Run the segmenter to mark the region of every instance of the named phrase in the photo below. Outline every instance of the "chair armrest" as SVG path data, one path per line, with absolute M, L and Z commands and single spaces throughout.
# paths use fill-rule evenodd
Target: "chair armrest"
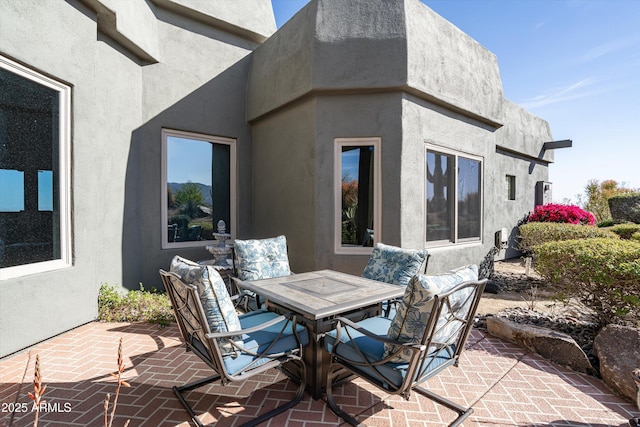
M 238 335 L 254 333 L 267 328 L 285 320 L 289 320 L 293 323 L 297 323 L 295 317 L 292 313 L 286 313 L 261 324 L 248 328 L 239 330 L 223 332 L 212 333 L 206 334 L 206 338 L 213 339 L 230 338 L 238 336 Z
M 339 317 L 335 319 L 336 321 L 336 328 L 337 332 L 336 337 L 336 342 L 340 341 L 341 329 L 340 323 L 347 326 L 370 338 L 383 343 L 399 347 L 411 348 L 420 351 L 426 350 L 426 346 L 419 343 L 411 342 L 402 342 L 377 335 L 346 318 L 342 317 Z

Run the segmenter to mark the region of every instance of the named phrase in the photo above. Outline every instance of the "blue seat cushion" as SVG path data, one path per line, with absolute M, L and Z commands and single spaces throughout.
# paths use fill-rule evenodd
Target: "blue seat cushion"
M 249 334 L 243 334 L 244 348 L 259 354 L 267 350 L 272 343 L 277 339 L 281 331 L 286 320 L 282 321 L 265 329 Z M 250 363 L 251 367 L 258 366 L 267 362 L 272 359 L 266 357 L 260 358 L 243 352 L 235 357 L 231 355 L 224 357 L 224 363 L 228 373 L 232 375 L 243 371 Z M 292 323 L 290 322 L 288 326 L 274 345 L 266 354 L 270 355 L 293 350 L 298 347 L 293 331 Z M 240 323 L 243 329 L 254 327 L 278 317 L 278 314 L 262 310 L 258 310 L 244 314 L 239 316 Z M 299 338 L 303 346 L 308 344 L 309 340 L 307 329 L 302 325 L 296 323 L 296 329 Z M 255 363 L 251 363 L 258 359 Z
M 367 336 L 350 327 L 343 327 L 340 339 L 340 344 L 336 346 L 335 353 L 347 361 L 342 362 L 349 366 L 353 371 L 362 373 L 366 377 L 377 379 L 378 383 L 387 389 L 396 389 L 402 384 L 405 378 L 409 364 L 405 362 L 399 363 L 388 363 L 374 367 L 351 365 L 348 361 L 358 363 L 378 361 L 382 359 L 385 351 L 383 343 Z M 375 317 L 362 320 L 356 324 L 380 337 L 385 338 L 391 322 L 390 318 L 380 317 Z M 442 353 L 429 358 L 422 373 L 422 375 L 452 360 L 448 352 Z M 334 329 L 325 336 L 325 349 L 330 353 L 334 347 L 337 333 Z

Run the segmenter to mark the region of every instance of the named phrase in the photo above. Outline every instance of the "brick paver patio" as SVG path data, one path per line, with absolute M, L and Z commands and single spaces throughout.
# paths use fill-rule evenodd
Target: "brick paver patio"
M 145 324 L 107 323 L 90 323 L 42 343 L 29 350 L 0 360 L 0 426 L 32 426 L 34 419 L 28 394 L 33 388 L 35 354 L 39 355 L 43 382 L 47 387 L 44 397 L 46 407 L 40 418 L 39 426 L 103 426 L 104 397 L 115 392 L 115 382 L 108 374 L 115 371 L 118 342 L 122 336 L 126 368 L 124 377 L 132 386 L 121 390 L 114 426 L 122 427 L 128 419 L 131 427 L 142 426 L 162 427 L 191 425 L 185 412 L 170 388 L 210 374 L 206 366 L 195 356 L 184 351 L 176 324 L 166 328 Z M 515 345 L 473 330 L 459 368 L 452 367 L 428 383 L 430 388 L 455 401 L 474 408 L 474 414 L 464 422 L 464 426 L 577 426 L 584 427 L 626 426 L 629 418 L 638 415 L 634 405 L 612 394 L 598 379 L 557 366 Z M 275 371 L 256 380 L 226 386 L 212 385 L 190 392 L 189 399 L 207 424 L 220 420 L 219 425 L 235 425 L 291 396 L 296 387 L 283 375 Z M 410 401 L 388 395 L 359 381 L 353 381 L 336 388 L 336 400 L 368 426 L 446 426 L 454 415 L 414 392 Z M 343 423 L 325 405 L 323 400 L 315 401 L 308 396 L 295 408 L 264 424 L 268 426 L 335 426 Z

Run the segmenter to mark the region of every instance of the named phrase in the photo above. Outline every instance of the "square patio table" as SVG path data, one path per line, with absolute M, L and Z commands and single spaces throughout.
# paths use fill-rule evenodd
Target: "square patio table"
M 304 348 L 303 359 L 307 368 L 307 388 L 314 399 L 321 399 L 330 360 L 329 355 L 323 350 L 322 335 L 333 328 L 333 319 L 339 316 L 343 316 L 355 321 L 380 314 L 382 302 L 400 297 L 404 294 L 404 287 L 368 279 L 353 275 L 330 270 L 322 270 L 281 277 L 251 281 L 242 281 L 238 283 L 240 287 L 254 292 L 266 299 L 268 309 L 281 313 L 286 312 L 293 312 L 299 315 L 299 321 L 308 327 L 310 335 L 310 343 Z

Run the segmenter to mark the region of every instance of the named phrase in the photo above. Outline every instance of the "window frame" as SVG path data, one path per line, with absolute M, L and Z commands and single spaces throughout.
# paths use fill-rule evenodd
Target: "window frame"
M 4 280 L 71 267 L 73 263 L 72 254 L 71 189 L 71 108 L 72 87 L 68 85 L 53 79 L 32 69 L 20 64 L 0 55 L 0 67 L 24 78 L 58 92 L 58 107 L 59 111 L 58 124 L 58 160 L 59 174 L 58 178 L 59 204 L 59 222 L 60 258 L 56 259 L 15 266 L 0 268 L 0 280 Z
M 425 227 L 424 234 L 425 247 L 429 248 L 455 246 L 483 243 L 484 227 L 484 161 L 483 157 L 427 143 L 424 150 L 424 172 L 423 183 L 424 187 L 423 191 L 424 197 L 423 206 L 424 218 L 423 222 Z M 444 239 L 431 241 L 427 239 L 428 226 L 427 221 L 428 204 L 427 199 L 427 182 L 428 178 L 427 155 L 429 151 L 443 154 L 453 156 L 455 165 L 454 181 L 455 185 L 453 201 L 453 229 L 452 234 L 449 239 L 445 240 Z M 480 228 L 478 237 L 464 238 L 458 238 L 458 230 L 459 226 L 458 221 L 458 161 L 459 157 L 479 162 L 480 174 L 479 180 L 480 198 Z
M 370 255 L 376 243 L 382 241 L 382 198 L 381 137 L 354 137 L 352 138 L 334 138 L 334 253 L 341 255 Z M 373 146 L 374 153 L 373 154 L 373 198 L 374 196 L 373 209 L 374 238 L 372 247 L 352 246 L 342 246 L 342 239 L 342 149 L 346 146 L 362 147 L 369 146 Z
M 236 176 L 237 139 L 179 130 L 162 128 L 161 178 L 161 249 L 189 248 L 202 247 L 213 244 L 215 240 L 210 240 L 174 242 L 169 242 L 167 225 L 168 219 L 167 200 L 168 158 L 167 148 L 168 137 L 173 137 L 197 140 L 208 142 L 212 144 L 224 144 L 230 147 L 229 169 L 230 179 L 230 202 L 229 213 L 231 220 L 231 224 L 226 224 L 227 228 L 225 232 L 230 234 L 232 240 L 235 239 L 236 233 L 237 214 L 236 209 L 237 199 Z

